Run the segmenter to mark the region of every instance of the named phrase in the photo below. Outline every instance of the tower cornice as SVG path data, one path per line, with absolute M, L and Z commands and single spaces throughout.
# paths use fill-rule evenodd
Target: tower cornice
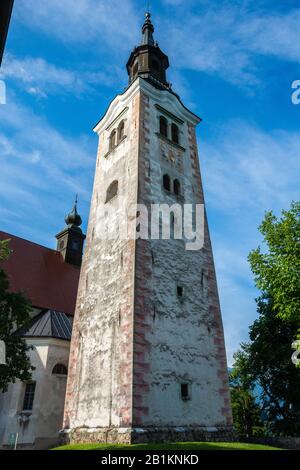
M 139 83 L 139 79 L 137 79 L 122 93 L 117 95 L 111 102 L 108 107 L 105 113 L 92 130 L 99 135 L 107 128 L 107 126 L 111 124 L 118 116 L 122 107 L 126 108 L 135 95 L 139 92 L 140 88 Z
M 162 90 L 155 87 L 146 80 L 138 76 L 135 81 L 121 94 L 119 94 L 114 98 L 103 116 L 93 129 L 93 131 L 99 135 L 106 129 L 109 124 L 117 118 L 120 113 L 120 108 L 124 107 L 124 111 L 135 95 L 141 91 L 145 92 L 148 96 L 161 105 L 165 104 L 165 107 L 170 108 L 169 111 L 174 114 L 184 121 L 187 121 L 194 125 L 198 124 L 203 120 L 184 106 L 177 94 L 174 93 L 169 90 Z

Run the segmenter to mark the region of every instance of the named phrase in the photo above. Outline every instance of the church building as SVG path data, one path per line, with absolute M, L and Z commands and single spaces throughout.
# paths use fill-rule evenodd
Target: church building
M 143 26 L 141 44 L 132 51 L 127 64 L 129 83 L 127 89 L 111 102 L 106 112 L 94 129 L 98 136 L 99 143 L 86 246 L 82 266 L 72 336 L 62 438 L 67 442 L 121 442 L 227 440 L 232 434 L 232 419 L 223 329 L 212 250 L 206 215 L 204 222 L 204 246 L 198 250 L 186 250 L 185 239 L 159 239 L 123 236 L 125 223 L 136 224 L 135 218 L 128 215 L 132 206 L 151 208 L 154 204 L 178 205 L 183 208 L 187 205 L 205 205 L 197 149 L 196 127 L 202 119 L 186 108 L 167 80 L 168 58 L 154 39 L 154 27 L 148 12 Z M 113 224 L 116 228 L 114 237 L 103 237 Z
M 85 236 L 80 227 L 82 222 L 75 203 L 74 208 L 65 220 L 66 226 L 57 236 L 57 249 L 53 250 L 4 232 L 0 232 L 0 240 L 10 240 L 11 254 L 7 261 L 1 262 L 1 267 L 9 278 L 11 292 L 23 292 L 32 305 L 31 321 L 15 334 L 21 335 L 32 348 L 29 352 L 31 363 L 35 368 L 30 382 L 24 383 L 18 380 L 10 385 L 6 393 L 0 393 L 0 449 L 6 449 L 17 440 L 17 449 L 46 449 L 59 443 L 59 432 L 62 426 L 72 324 L 75 307 L 83 248 Z

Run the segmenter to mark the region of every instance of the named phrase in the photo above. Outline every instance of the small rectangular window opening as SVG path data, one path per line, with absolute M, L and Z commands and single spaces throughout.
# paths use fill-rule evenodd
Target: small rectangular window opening
M 189 384 L 185 383 L 181 383 L 181 399 L 184 400 L 188 400 L 190 398 L 189 393 Z
M 177 287 L 177 293 L 178 297 L 182 298 L 183 296 L 183 287 L 179 285 Z

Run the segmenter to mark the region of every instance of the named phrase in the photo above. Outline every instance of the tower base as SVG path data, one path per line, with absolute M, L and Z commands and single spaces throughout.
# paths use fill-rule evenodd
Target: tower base
M 235 433 L 232 426 L 222 427 L 174 427 L 118 428 L 114 427 L 108 428 L 87 428 L 65 429 L 60 432 L 61 444 L 99 443 L 116 444 L 158 443 L 179 442 L 228 442 L 236 439 Z

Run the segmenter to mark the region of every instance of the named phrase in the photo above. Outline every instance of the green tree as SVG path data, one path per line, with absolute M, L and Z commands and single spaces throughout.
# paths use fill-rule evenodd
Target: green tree
M 0 240 L 0 261 L 2 261 L 8 258 L 11 252 L 11 248 L 10 250 L 9 245 L 10 240 Z
M 265 253 L 262 252 L 260 246 L 249 254 L 249 261 L 255 277 L 256 286 L 263 292 L 267 292 L 273 298 L 273 306 L 279 316 L 283 319 L 297 319 L 300 327 L 300 202 L 293 202 L 289 211 L 282 211 L 282 217 L 279 219 L 271 212 L 266 213 L 265 217 L 259 229 L 264 238 L 264 242 L 267 249 Z
M 240 437 L 251 437 L 261 435 L 263 434 L 263 424 L 261 418 L 261 408 L 258 403 L 256 403 L 255 397 L 251 386 L 247 386 L 241 381 L 239 376 L 240 372 L 236 366 L 230 374 L 230 387 L 232 408 L 234 425 L 236 431 Z
M 265 295 L 256 300 L 259 317 L 250 328 L 249 336 L 251 342 L 241 345 L 241 350 L 236 353 L 234 357 L 235 361 L 234 365 L 235 379 L 239 381 L 242 387 L 247 390 L 256 390 L 269 430 L 275 435 L 300 435 L 300 370 L 295 368 L 291 360 L 292 351 L 291 344 L 299 326 L 298 319 L 283 319 L 277 313 L 272 297 Z
M 23 381 L 27 381 L 31 379 L 31 372 L 33 369 L 30 362 L 27 352 L 32 348 L 26 344 L 25 340 L 15 333 L 20 328 L 24 326 L 30 319 L 31 305 L 22 293 L 11 293 L 9 290 L 9 283 L 6 275 L 4 271 L 0 268 L 0 341 L 4 341 L 6 352 L 6 364 L 0 365 L 0 391 L 4 392 L 7 390 L 9 383 L 13 382 L 17 379 Z M 8 257 L 10 252 L 8 241 L 0 242 L 0 258 L 2 261 Z

